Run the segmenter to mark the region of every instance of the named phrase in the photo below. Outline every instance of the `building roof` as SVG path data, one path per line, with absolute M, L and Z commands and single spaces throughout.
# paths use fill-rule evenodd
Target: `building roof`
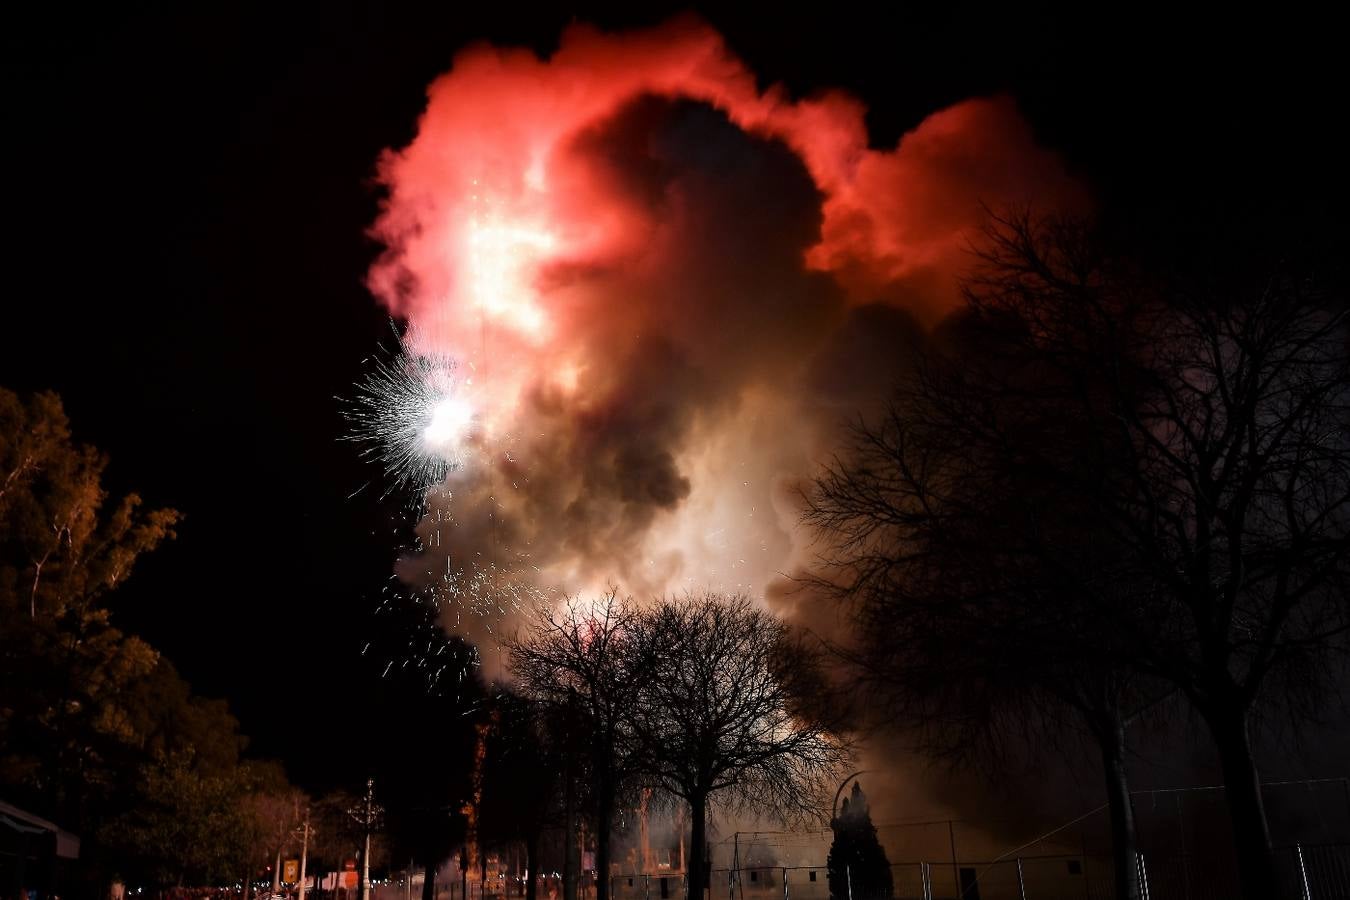
M 55 835 L 56 856 L 68 859 L 77 859 L 79 855 L 80 841 L 78 836 L 64 830 L 53 823 L 4 802 L 0 800 L 0 826 L 19 833 L 39 834 L 46 833 Z

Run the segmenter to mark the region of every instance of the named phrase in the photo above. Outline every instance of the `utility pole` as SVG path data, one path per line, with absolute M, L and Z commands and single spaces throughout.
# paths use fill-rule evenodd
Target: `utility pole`
M 374 778 L 367 778 L 365 795 L 356 806 L 348 810 L 348 815 L 360 825 L 363 835 L 362 866 L 360 884 L 360 900 L 369 900 L 370 890 L 370 869 L 369 858 L 372 832 L 377 828 L 383 814 L 383 809 L 374 801 Z
M 363 819 L 364 828 L 362 860 L 362 870 L 360 890 L 360 900 L 369 900 L 370 884 L 370 868 L 369 861 L 374 809 L 373 779 L 367 778 L 367 791 L 364 796 Z
M 310 817 L 308 809 L 306 809 L 302 830 L 302 851 L 300 860 L 299 877 L 297 892 L 297 900 L 305 900 L 306 886 L 307 848 L 310 831 Z

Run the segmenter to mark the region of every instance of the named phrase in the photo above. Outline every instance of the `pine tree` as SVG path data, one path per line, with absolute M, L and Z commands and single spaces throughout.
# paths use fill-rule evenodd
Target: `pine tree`
M 850 796 L 843 801 L 839 815 L 832 823 L 834 837 L 827 861 L 828 882 L 831 900 L 890 900 L 893 895 L 893 881 L 889 861 L 878 839 L 876 829 L 871 819 L 866 797 L 859 784 L 855 783 Z

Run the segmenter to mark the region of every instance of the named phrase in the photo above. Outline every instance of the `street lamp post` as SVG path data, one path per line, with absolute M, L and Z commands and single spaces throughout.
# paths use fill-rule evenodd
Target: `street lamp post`
M 360 900 L 369 900 L 370 888 L 370 867 L 369 863 L 371 835 L 384 811 L 374 800 L 373 778 L 367 778 L 365 794 L 359 804 L 347 812 L 361 826 L 363 834 L 362 867 L 360 885 Z

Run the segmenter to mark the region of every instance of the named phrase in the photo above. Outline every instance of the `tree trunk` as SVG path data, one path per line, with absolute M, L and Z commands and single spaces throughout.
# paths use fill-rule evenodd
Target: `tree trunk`
M 525 891 L 525 900 L 537 900 L 537 886 L 538 878 L 537 867 L 539 840 L 539 834 L 537 830 L 531 829 L 525 839 L 526 871 L 527 877 Z
M 435 880 L 437 868 L 437 864 L 433 862 L 427 862 L 424 866 L 424 882 L 422 890 L 422 900 L 435 900 Z
M 577 876 L 576 851 L 577 833 L 575 783 L 570 766 L 564 776 L 565 780 L 565 818 L 563 848 L 563 900 L 577 900 Z
M 1116 715 L 1100 727 L 1098 736 L 1102 757 L 1112 841 L 1112 854 L 1116 897 L 1120 900 L 1140 900 L 1142 894 L 1137 863 L 1137 845 L 1135 821 L 1126 766 L 1124 725 Z
M 1268 824 L 1265 813 L 1259 775 L 1250 742 L 1247 710 L 1235 704 L 1210 711 L 1206 717 L 1220 758 L 1224 777 L 1226 799 L 1230 814 L 1237 865 L 1244 899 L 1249 900 L 1266 900 L 1277 897 L 1277 882 Z
M 609 776 L 602 776 L 598 796 L 595 866 L 596 876 L 596 900 L 609 900 L 610 856 L 610 837 L 615 801 L 615 789 Z
M 707 797 L 697 793 L 689 798 L 691 817 L 691 839 L 688 857 L 689 867 L 687 872 L 688 894 L 687 900 L 703 900 L 707 886 L 704 882 L 706 871 L 706 813 Z

